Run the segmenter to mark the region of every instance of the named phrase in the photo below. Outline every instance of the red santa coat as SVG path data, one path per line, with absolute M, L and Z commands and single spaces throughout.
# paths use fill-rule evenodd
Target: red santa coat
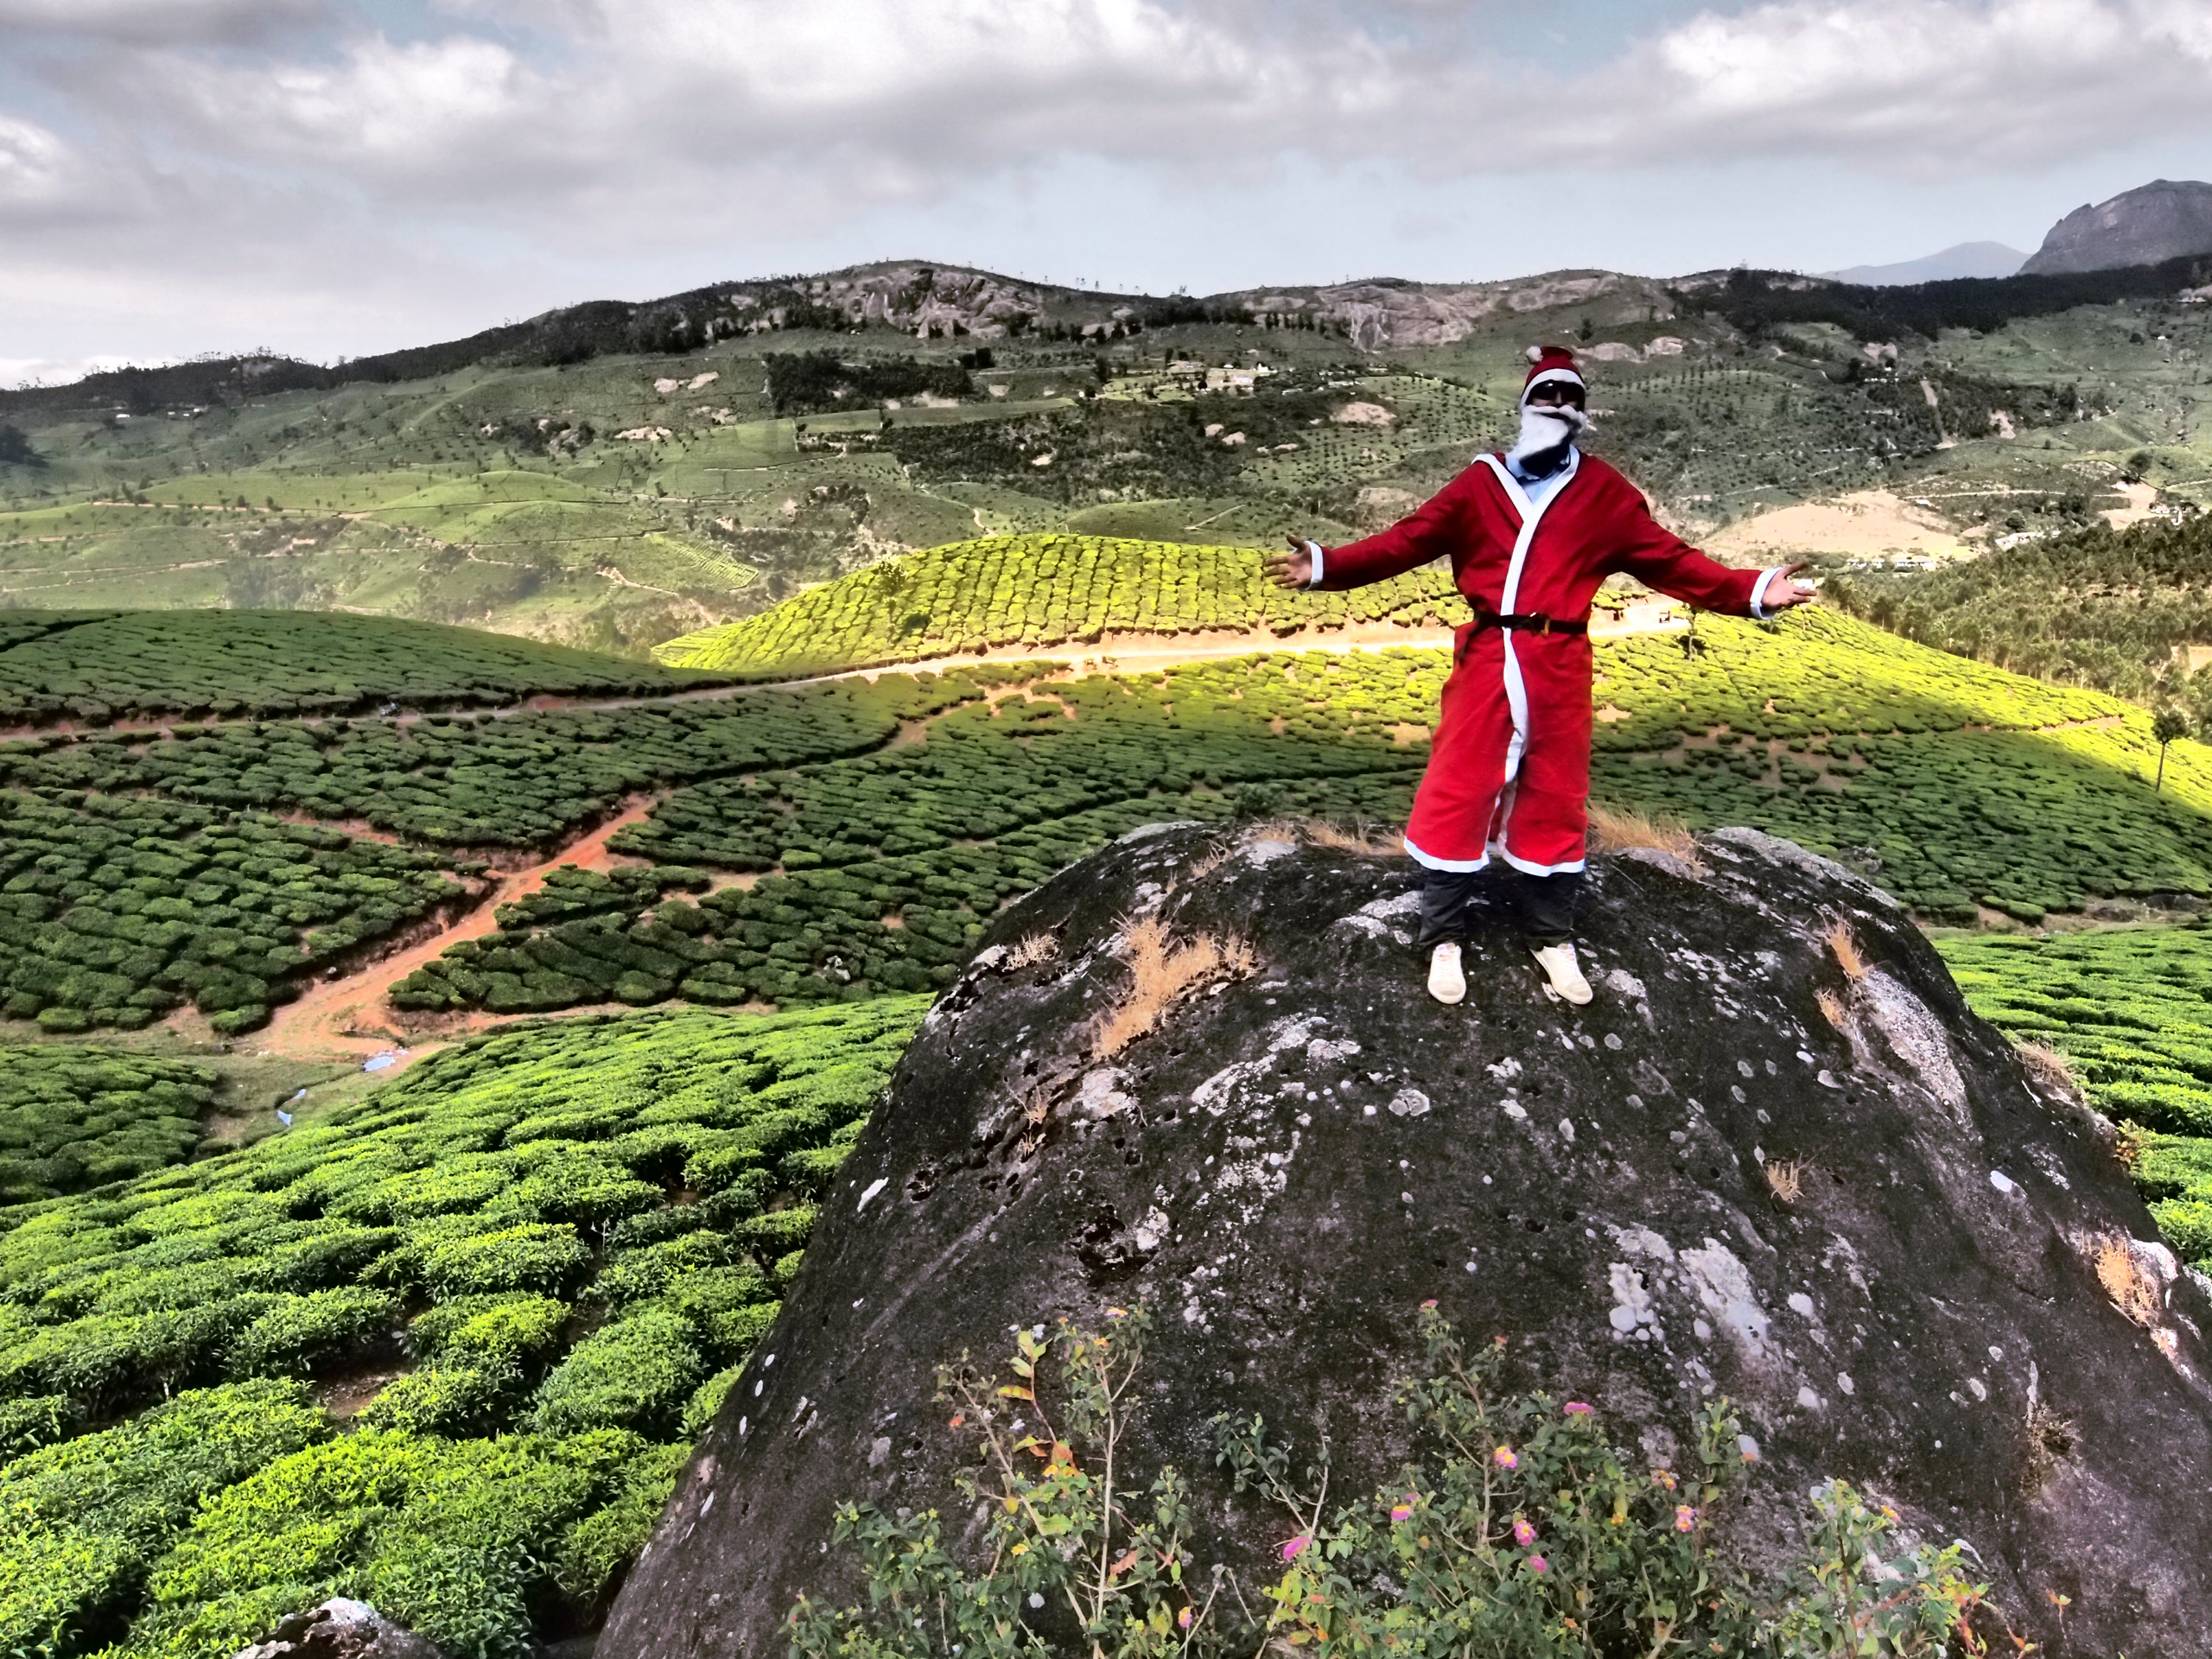
M 1565 478 L 1534 505 L 1498 454 L 1485 454 L 1421 508 L 1377 536 L 1322 552 L 1317 588 L 1338 591 L 1386 579 L 1448 555 L 1459 589 L 1478 612 L 1586 621 L 1592 600 L 1607 575 L 1626 572 L 1651 588 L 1704 609 L 1752 615 L 1774 572 L 1725 568 L 1657 524 L 1640 493 L 1605 461 L 1574 451 Z M 1584 868 L 1592 729 L 1592 652 L 1587 635 L 1478 627 L 1472 620 L 1456 630 L 1453 670 L 1442 693 L 1440 719 L 1405 837 L 1408 852 L 1429 868 L 1462 872 L 1483 869 L 1493 852 L 1525 874 L 1547 874 Z

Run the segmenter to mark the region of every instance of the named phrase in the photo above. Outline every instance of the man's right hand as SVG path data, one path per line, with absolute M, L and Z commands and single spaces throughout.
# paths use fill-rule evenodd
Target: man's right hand
M 1289 551 L 1268 553 L 1263 561 L 1264 572 L 1268 580 L 1279 586 L 1290 588 L 1302 588 L 1310 585 L 1313 578 L 1313 561 L 1306 538 L 1288 536 Z

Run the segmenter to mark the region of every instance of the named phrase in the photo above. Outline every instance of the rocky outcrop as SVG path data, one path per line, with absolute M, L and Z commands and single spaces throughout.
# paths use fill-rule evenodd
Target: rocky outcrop
M 334 1598 L 316 1608 L 286 1618 L 264 1642 L 242 1650 L 236 1659 L 443 1659 L 439 1649 L 427 1639 L 385 1619 L 372 1605 L 344 1598 Z
M 1594 866 L 1584 950 L 1599 998 L 1582 1011 L 1547 1001 L 1524 951 L 1501 923 L 1484 924 L 1469 953 L 1469 1000 L 1450 1009 L 1423 996 L 1410 944 L 1415 873 L 1404 861 L 1192 825 L 1140 833 L 1059 876 L 1007 913 L 930 1016 L 830 1193 L 784 1312 L 692 1460 L 600 1644 L 607 1659 L 770 1659 L 795 1594 L 848 1592 L 849 1567 L 827 1547 L 838 1501 L 944 1507 L 970 1448 L 931 1403 L 935 1369 L 967 1351 L 996 1362 L 1014 1322 L 1103 1321 L 1108 1303 L 1147 1302 L 1160 1323 L 1135 1465 L 1173 1462 L 1193 1484 L 1207 1551 L 1258 1577 L 1281 1528 L 1229 1495 L 1214 1466 L 1208 1418 L 1230 1409 L 1333 1439 L 1338 1491 L 1368 1491 L 1405 1452 L 1389 1383 L 1411 1365 L 1416 1307 L 1430 1298 L 1467 1332 L 1501 1335 L 1524 1379 L 1593 1402 L 1631 1457 L 1673 1458 L 1695 1406 L 1717 1389 L 1735 1398 L 1764 1465 L 1734 1539 L 1755 1561 L 1790 1546 L 1815 1483 L 1845 1476 L 1896 1507 L 1919 1538 L 1967 1542 L 2012 1626 L 2050 1656 L 2196 1654 L 2212 1622 L 2212 1559 L 2202 1548 L 2212 1450 L 2204 1292 L 2163 1249 L 2099 1122 L 1969 1013 L 1934 951 L 1889 899 L 1840 867 L 1749 830 L 1705 837 L 1696 866 L 1648 852 Z M 1219 966 L 1109 1058 L 1093 1058 L 1095 1036 L 1129 1000 L 1132 956 L 1208 941 Z
M 2212 252 L 2212 183 L 2157 180 L 2095 205 L 2085 205 L 2060 219 L 2021 269 L 2024 274 L 2070 273 L 2156 264 L 2171 259 Z

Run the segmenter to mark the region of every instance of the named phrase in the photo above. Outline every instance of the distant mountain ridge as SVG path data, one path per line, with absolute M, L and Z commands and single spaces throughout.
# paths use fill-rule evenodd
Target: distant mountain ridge
M 2030 256 L 1994 240 L 1961 243 L 1923 257 L 1886 264 L 1855 266 L 1820 274 L 1830 280 L 1860 286 L 1901 286 L 1962 278 L 2003 278 L 2018 274 Z
M 2160 180 L 2122 193 L 2101 203 L 2081 207 L 2060 219 L 2022 268 L 2024 274 L 2069 274 L 2145 264 L 2212 253 L 2212 183 Z

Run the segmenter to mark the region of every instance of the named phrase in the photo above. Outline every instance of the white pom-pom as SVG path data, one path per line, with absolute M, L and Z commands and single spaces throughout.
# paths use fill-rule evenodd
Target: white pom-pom
M 1541 361 L 1542 351 L 1540 346 L 1533 345 L 1527 348 L 1525 355 L 1528 361 L 1533 364 Z

